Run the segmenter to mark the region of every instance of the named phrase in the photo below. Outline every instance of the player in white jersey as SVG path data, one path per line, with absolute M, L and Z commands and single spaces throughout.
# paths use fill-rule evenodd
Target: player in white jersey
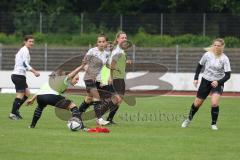
M 67 90 L 68 86 L 72 86 L 76 85 L 79 80 L 79 76 L 78 73 L 83 69 L 83 65 L 81 65 L 74 70 L 70 73 L 66 75 L 64 72 L 60 72 L 61 70 L 54 72 L 55 73 L 51 75 L 50 74 L 49 81 L 43 85 L 37 93 L 37 94 L 27 101 L 28 106 L 29 105 L 33 103 L 36 99 L 38 104 L 34 112 L 34 113 L 31 124 L 28 128 L 35 128 L 36 125 L 42 114 L 42 112 L 47 105 L 55 106 L 55 107 L 63 109 L 70 110 L 72 113 L 72 117 L 74 117 L 78 118 L 81 123 L 82 127 L 81 126 L 82 130 L 84 127 L 83 122 L 82 124 L 80 113 L 77 107 L 72 101 L 68 99 L 61 95 Z
M 28 35 L 24 37 L 24 46 L 19 50 L 15 56 L 15 64 L 14 69 L 12 73 L 11 78 L 15 86 L 16 92 L 16 97 L 14 100 L 11 113 L 10 112 L 9 118 L 13 120 L 17 120 L 22 119 L 22 115 L 21 117 L 19 110 L 21 106 L 26 100 L 30 94 L 27 83 L 26 82 L 26 71 L 30 71 L 37 77 L 41 76 L 40 75 L 39 72 L 34 69 L 34 68 L 30 66 L 30 54 L 29 49 L 33 47 L 34 43 L 34 39 L 33 36 L 29 35 Z
M 231 68 L 230 63 L 228 58 L 223 52 L 225 44 L 223 39 L 218 38 L 214 40 L 211 46 L 212 47 L 206 48 L 207 52 L 203 55 L 197 67 L 196 72 L 194 79 L 194 85 L 197 87 L 199 74 L 204 65 L 204 69 L 202 78 L 201 83 L 198 90 L 197 95 L 193 104 L 192 104 L 188 118 L 182 123 L 182 127 L 184 128 L 188 126 L 192 120 L 194 115 L 202 104 L 209 94 L 210 92 L 212 93 L 211 100 L 211 114 L 212 120 L 211 127 L 214 131 L 218 129 L 216 124 L 217 122 L 219 111 L 219 105 L 220 97 L 223 92 L 224 84 L 228 79 L 230 79 L 231 72 Z
M 107 37 L 102 34 L 98 36 L 97 41 L 97 47 L 96 47 L 89 49 L 84 58 L 83 62 L 86 67 L 87 65 L 86 72 L 84 78 L 85 86 L 86 84 L 87 95 L 84 101 L 79 108 L 80 112 L 85 112 L 85 111 L 91 104 L 92 103 L 93 104 L 97 119 L 97 124 L 101 125 L 105 125 L 109 123 L 109 122 L 104 120 L 102 117 L 102 101 L 101 101 L 99 93 L 97 89 L 98 88 L 97 84 L 100 80 L 100 73 L 102 69 L 102 68 L 106 63 L 109 57 L 109 51 L 105 50 L 107 43 Z

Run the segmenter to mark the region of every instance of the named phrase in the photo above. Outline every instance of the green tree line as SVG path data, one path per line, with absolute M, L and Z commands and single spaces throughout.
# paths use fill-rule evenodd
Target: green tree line
M 190 14 L 195 13 L 195 14 L 212 13 L 221 13 L 234 15 L 231 17 L 222 17 L 220 16 L 212 18 L 211 24 L 207 24 L 213 34 L 209 33 L 208 36 L 237 36 L 240 31 L 234 24 L 239 24 L 240 21 L 237 13 L 240 13 L 240 1 L 238 0 L 185 0 L 50 0 L 1 0 L 0 5 L 0 32 L 15 37 L 20 37 L 24 35 L 39 32 L 46 34 L 73 34 L 85 33 L 116 32 L 119 28 L 119 15 L 135 16 L 134 21 L 138 18 L 137 22 L 132 21 L 131 27 L 128 26 L 131 24 L 125 24 L 125 28 L 128 27 L 127 33 L 137 34 L 138 30 L 142 28 L 148 33 L 155 34 L 160 34 L 160 14 L 158 13 L 174 14 L 178 16 L 178 13 L 189 13 L 189 15 L 183 15 L 185 18 L 178 21 L 178 17 L 163 22 L 169 22 L 163 27 L 172 29 L 162 34 L 175 35 L 188 33 L 197 34 L 201 34 L 202 28 L 202 15 L 198 16 L 199 22 L 193 22 L 191 17 L 198 18 Z M 148 14 L 158 14 L 153 21 L 145 23 L 152 17 Z M 84 24 L 84 32 L 81 32 L 81 25 Z M 84 14 L 84 18 L 83 23 L 81 17 L 82 13 Z M 188 24 L 191 24 L 190 28 L 192 32 L 187 28 Z M 114 28 L 108 25 L 117 24 Z M 112 15 L 112 17 L 104 16 L 104 14 Z M 148 15 L 142 17 L 137 15 Z M 232 27 L 235 27 L 233 32 Z M 183 33 L 178 32 L 183 30 Z M 111 19 L 113 17 L 115 21 Z M 52 35 L 48 35 L 50 38 Z
M 138 47 L 174 47 L 178 45 L 182 47 L 206 47 L 210 45 L 215 37 L 188 34 L 176 36 L 162 35 L 164 36 L 158 35 L 154 35 L 146 33 L 142 31 L 137 32 L 139 33 L 133 35 L 129 35 L 128 38 L 131 41 Z M 48 34 L 36 33 L 32 35 L 35 37 L 35 42 L 37 46 L 43 46 L 46 42 L 50 46 L 56 46 L 54 47 L 63 46 L 74 46 L 74 47 L 94 45 L 96 44 L 96 38 L 98 34 L 96 33 L 92 33 L 79 35 L 61 34 Z M 6 45 L 19 46 L 22 41 L 22 37 L 15 35 L 7 35 L 3 33 L 0 33 L 0 44 Z M 224 37 L 225 43 L 226 43 L 226 47 L 231 48 L 240 48 L 240 39 L 235 37 Z M 105 33 L 108 37 L 110 41 L 113 41 L 115 37 L 115 33 L 111 32 Z
M 54 14 L 63 12 L 76 13 L 87 12 L 96 13 L 96 12 L 100 13 L 127 14 L 150 13 L 213 13 L 240 13 L 240 0 L 178 0 L 50 0 L 52 1 L 46 0 L 1 0 L 0 5 L 0 11 L 5 12 L 44 12 L 48 14 Z

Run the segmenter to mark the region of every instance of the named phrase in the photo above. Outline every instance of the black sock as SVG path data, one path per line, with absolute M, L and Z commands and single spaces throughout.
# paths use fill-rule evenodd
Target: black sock
M 21 100 L 19 108 L 16 110 L 19 110 L 22 105 L 28 98 L 25 94 L 24 96 Z
M 110 107 L 110 111 L 109 115 L 107 119 L 108 121 L 112 121 L 114 116 L 115 116 L 116 113 L 119 108 L 119 106 L 118 105 L 114 105 Z
M 102 103 L 102 115 L 105 114 L 109 109 L 111 112 L 111 107 L 114 106 L 114 105 L 111 99 L 110 98 L 108 99 L 104 99 Z
M 21 101 L 22 103 L 22 99 L 18 98 L 14 98 L 16 99 L 14 100 L 11 113 L 13 114 L 17 114 L 16 113 L 22 104 Z
M 80 112 L 78 108 L 77 107 L 77 106 L 74 107 L 69 110 L 72 112 L 72 117 L 75 117 L 79 119 L 81 123 L 81 128 L 82 130 L 84 128 L 84 124 L 83 124 Z
M 35 110 L 32 121 L 31 126 L 34 127 L 36 126 L 34 125 L 36 125 L 38 120 L 40 119 L 43 109 L 43 108 L 38 106 Z
M 70 110 L 72 113 L 72 117 L 76 117 L 80 119 L 81 119 L 80 113 L 78 108 L 76 106 L 70 109 Z
M 15 98 L 13 104 L 12 108 L 12 112 L 10 113 L 17 114 L 18 111 L 22 104 L 26 101 L 28 97 L 24 95 L 25 96 L 21 99 L 19 98 Z
M 28 96 L 24 95 L 23 99 L 22 97 L 22 103 L 21 101 L 22 105 L 28 98 Z
M 100 101 L 96 101 L 94 102 L 93 103 L 94 109 L 96 116 L 98 119 L 102 117 L 102 111 L 103 113 L 102 108 L 102 102 Z
M 79 109 L 80 112 L 84 112 L 88 109 L 91 104 L 92 106 L 92 103 L 89 103 L 85 102 L 85 99 L 80 106 Z
M 102 105 L 101 108 L 101 116 L 103 116 L 109 109 L 110 108 L 106 105 Z
M 219 113 L 219 106 L 215 107 L 212 107 L 211 110 L 212 124 L 213 125 L 215 125 L 217 122 L 218 117 Z
M 192 120 L 193 118 L 193 117 L 198 110 L 199 108 L 194 105 L 194 103 L 193 103 L 190 110 L 189 115 L 189 120 Z

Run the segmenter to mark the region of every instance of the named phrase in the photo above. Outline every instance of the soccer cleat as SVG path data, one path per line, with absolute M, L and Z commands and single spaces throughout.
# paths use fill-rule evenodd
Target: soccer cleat
M 117 123 L 112 120 L 110 120 L 108 124 L 109 125 L 116 125 Z
M 100 119 L 97 119 L 96 123 L 98 124 L 96 125 L 100 125 L 103 126 L 109 124 L 109 121 L 104 120 L 103 118 L 99 118 Z
M 214 130 L 218 130 L 218 127 L 215 125 L 211 125 L 211 129 Z
M 191 121 L 189 119 L 185 119 L 187 120 L 184 120 L 181 126 L 183 127 L 181 128 L 185 128 L 188 127 Z
M 13 120 L 19 120 L 19 117 L 17 115 L 10 113 L 9 118 Z

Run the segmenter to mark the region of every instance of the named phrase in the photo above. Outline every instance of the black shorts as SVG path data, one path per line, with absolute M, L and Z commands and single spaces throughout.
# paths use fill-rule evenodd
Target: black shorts
M 38 95 L 37 98 L 37 102 L 39 106 L 44 107 L 48 105 L 54 106 L 60 108 L 65 109 L 70 105 L 71 101 L 60 95 L 48 94 L 44 94 L 46 95 Z
M 121 95 L 123 96 L 125 93 L 125 83 L 124 79 L 113 79 L 113 88 L 116 94 Z
M 109 98 L 113 95 L 114 91 L 113 86 L 111 85 L 106 85 L 102 86 L 101 87 L 100 82 L 96 82 L 96 84 L 99 94 L 102 100 L 103 99 Z
M 15 86 L 16 92 L 25 92 L 26 88 L 28 88 L 28 86 L 26 82 L 26 77 L 22 75 L 20 75 L 12 74 L 11 77 L 11 79 Z
M 90 89 L 95 89 L 93 88 L 97 89 L 96 81 L 94 80 L 84 80 L 87 92 L 90 93 Z
M 214 89 L 211 85 L 212 82 L 207 80 L 203 78 L 202 77 L 201 83 L 198 90 L 197 95 L 198 98 L 202 99 L 206 99 L 210 92 L 213 93 L 217 93 L 221 95 L 223 93 L 224 85 L 219 85 L 215 88 Z

